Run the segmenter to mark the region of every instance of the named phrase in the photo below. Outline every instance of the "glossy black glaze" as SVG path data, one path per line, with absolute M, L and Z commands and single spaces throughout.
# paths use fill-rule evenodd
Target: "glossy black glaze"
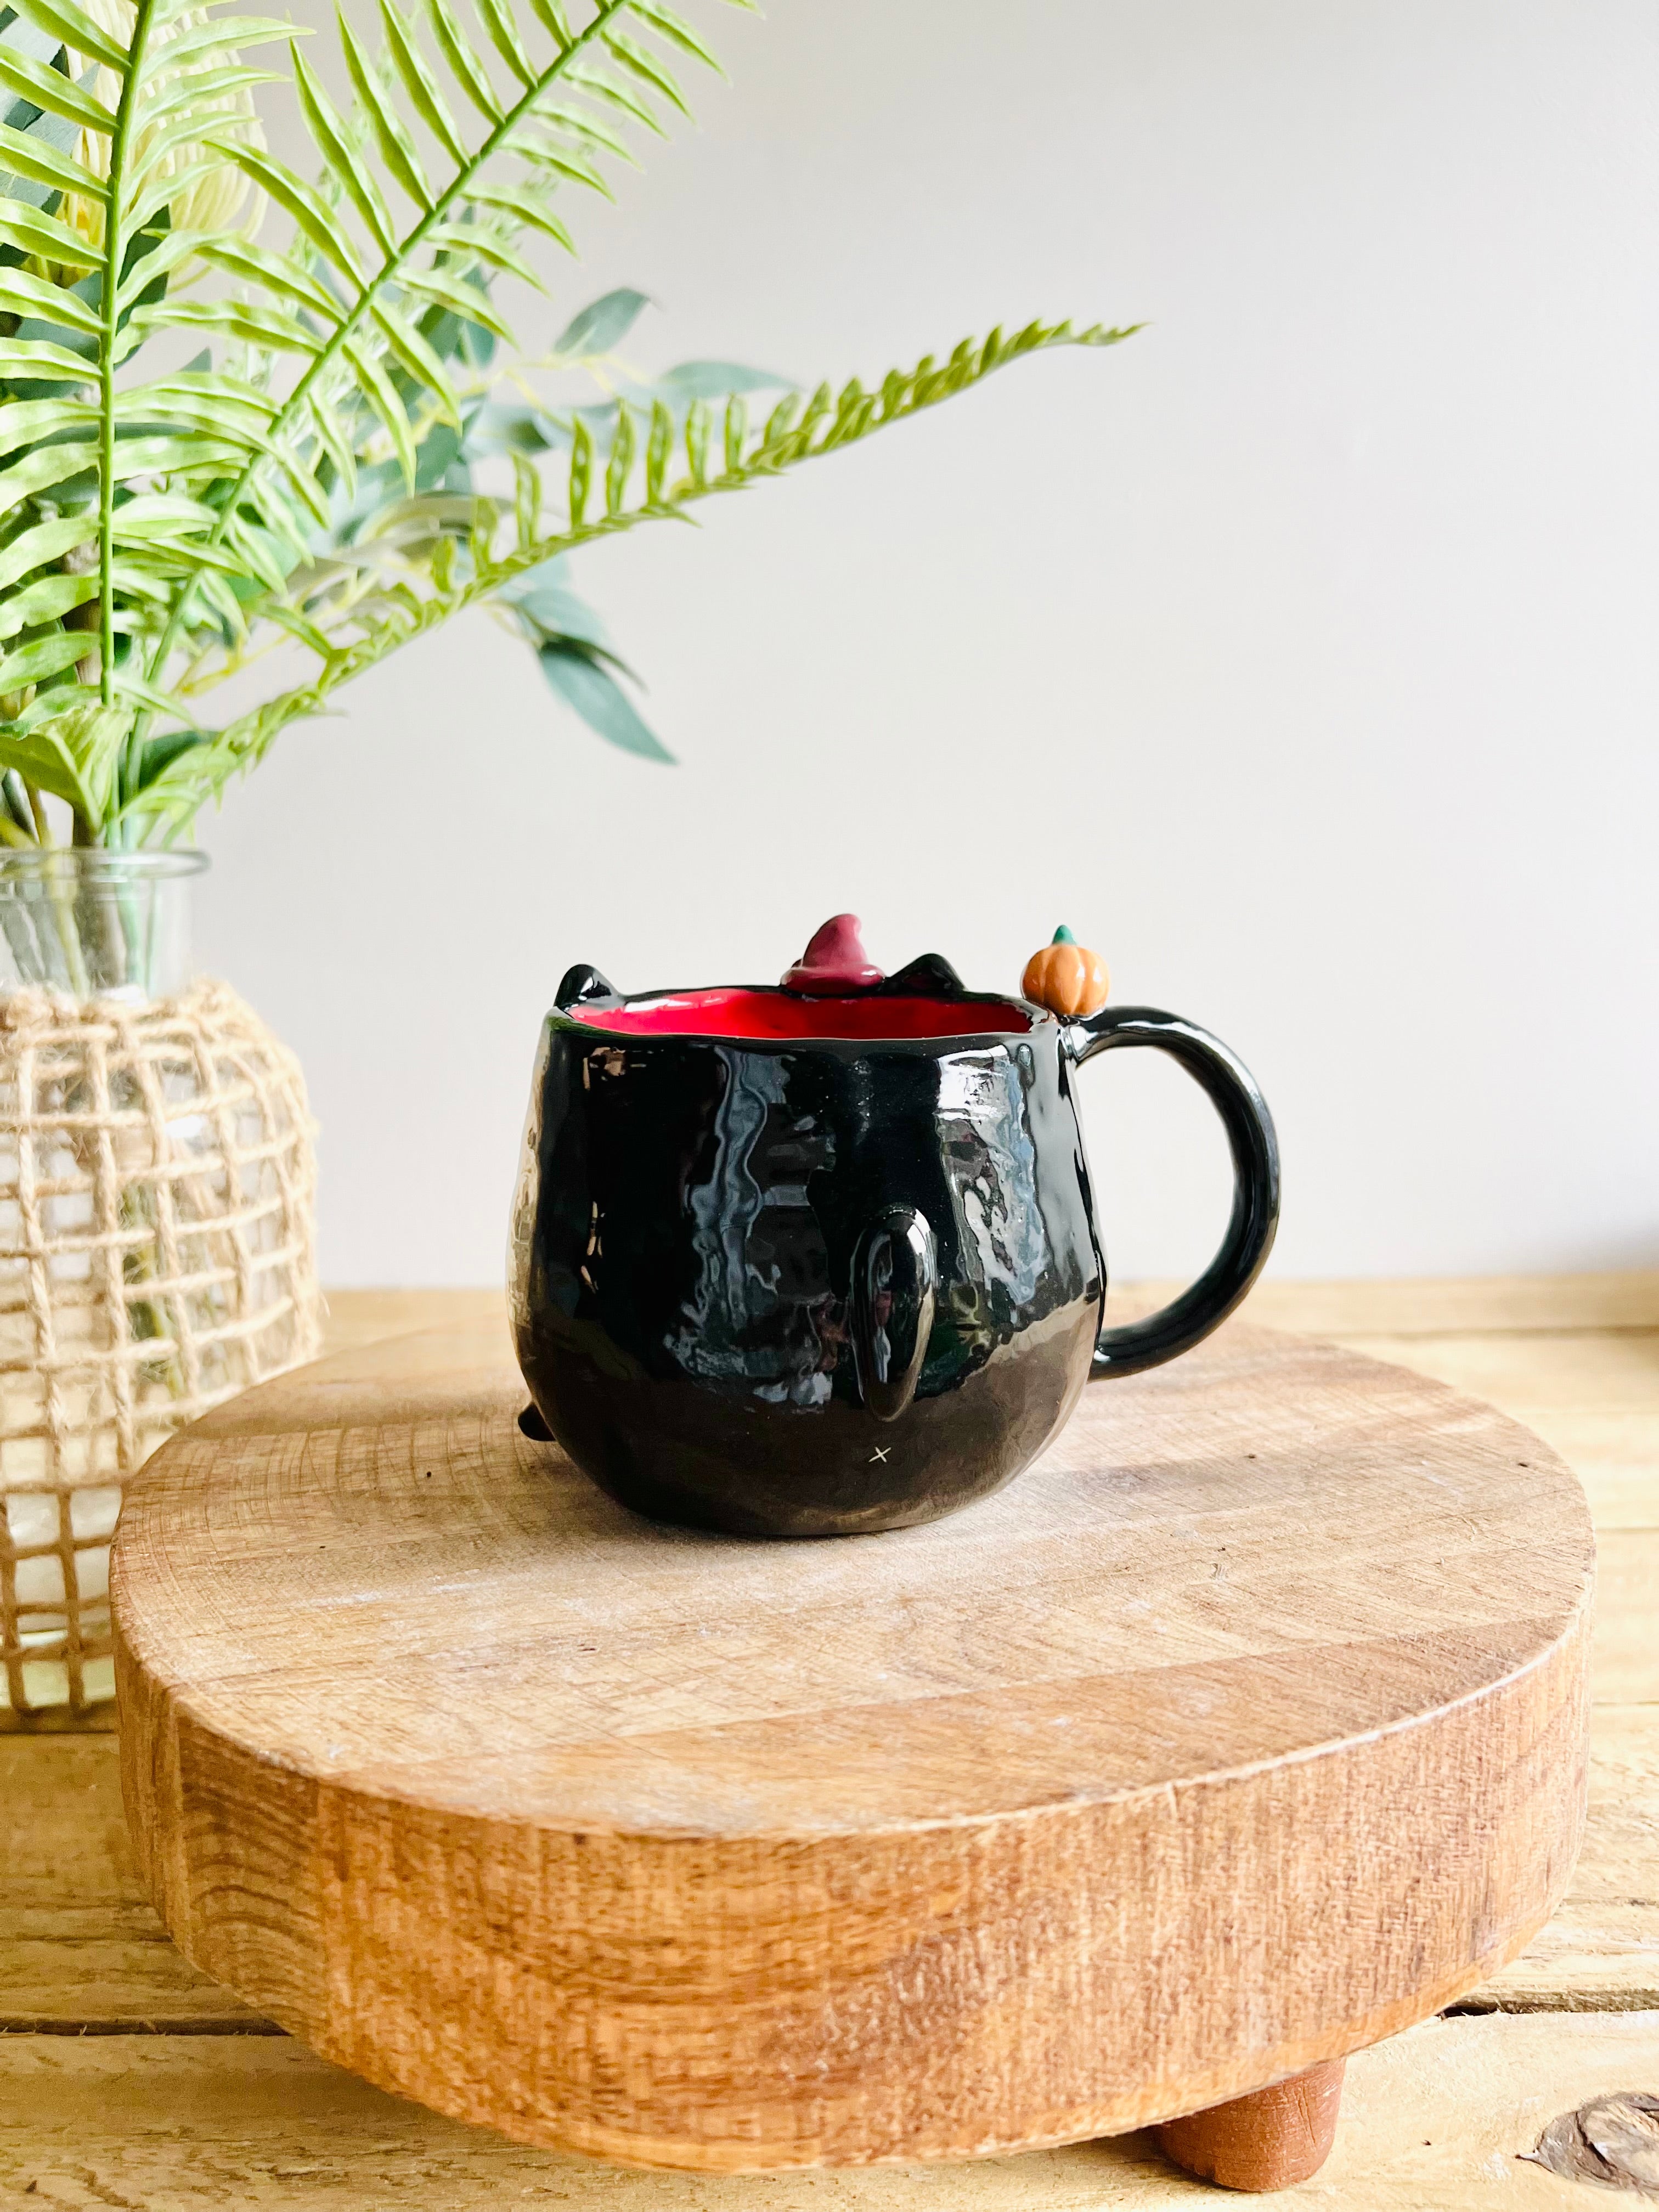
M 509 1273 L 516 1351 L 539 1415 L 578 1465 L 615 1498 L 650 1517 L 750 1535 L 800 1536 L 873 1531 L 929 1520 L 998 1488 L 1032 1461 L 1066 1418 L 1091 1372 L 1118 1373 L 1175 1356 L 1231 1310 L 1264 1259 L 1277 1211 L 1276 1162 L 1266 1106 L 1226 1049 L 1175 1018 L 1138 1008 L 1066 1025 L 1032 1006 L 1029 1034 L 1007 1030 L 1008 1000 L 986 1000 L 988 1034 L 861 1042 L 607 1033 L 603 1007 L 624 1005 L 592 968 L 569 970 L 544 1030 L 514 1210 Z M 1136 1042 L 1176 1051 L 1223 1106 L 1242 1187 L 1227 1243 L 1201 1284 L 1151 1322 L 1100 1334 L 1105 1279 L 1072 1086 L 1073 1065 L 1109 1046 Z M 975 1003 L 943 961 L 929 957 L 880 988 Z
M 1215 1037 L 1186 1021 L 1152 1007 L 1116 1007 L 1065 1025 L 1062 1047 L 1079 1066 L 1107 1049 L 1147 1045 L 1173 1056 L 1200 1084 L 1216 1106 L 1229 1142 L 1234 1170 L 1234 1196 L 1228 1229 L 1215 1258 L 1199 1280 L 1170 1304 L 1134 1323 L 1100 1331 L 1092 1370 L 1092 1379 L 1109 1379 L 1164 1363 L 1198 1343 L 1235 1309 L 1260 1273 L 1273 1243 L 1279 1210 L 1280 1176 L 1275 1128 L 1265 1100 L 1244 1064 Z

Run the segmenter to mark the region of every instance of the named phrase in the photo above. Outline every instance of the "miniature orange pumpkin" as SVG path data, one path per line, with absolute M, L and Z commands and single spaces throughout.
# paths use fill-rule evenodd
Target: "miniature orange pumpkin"
M 1109 973 L 1100 954 L 1077 943 L 1067 928 L 1061 925 L 1051 944 L 1032 955 L 1024 969 L 1021 987 L 1023 996 L 1066 1019 L 1096 1013 L 1105 1003 L 1109 991 Z

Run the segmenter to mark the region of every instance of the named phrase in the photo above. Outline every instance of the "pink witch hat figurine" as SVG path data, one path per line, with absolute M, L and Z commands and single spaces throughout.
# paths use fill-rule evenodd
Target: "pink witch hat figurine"
M 848 913 L 833 916 L 814 933 L 799 960 L 789 968 L 781 979 L 782 988 L 793 993 L 814 996 L 836 996 L 870 989 L 884 981 L 884 972 L 871 962 L 862 943 L 859 918 Z

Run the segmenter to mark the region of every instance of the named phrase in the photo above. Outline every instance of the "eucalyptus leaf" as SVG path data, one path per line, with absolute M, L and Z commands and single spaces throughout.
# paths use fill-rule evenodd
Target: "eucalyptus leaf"
M 573 638 L 544 642 L 538 655 L 544 675 L 550 688 L 593 732 L 616 748 L 653 762 L 673 764 L 674 757 L 645 723 L 602 659 L 578 641 Z
M 471 406 L 465 417 L 464 451 L 468 459 L 477 459 L 491 454 L 532 454 L 569 445 L 569 428 L 543 409 L 530 404 L 488 402 Z
M 557 556 L 503 585 L 496 596 L 542 634 L 542 641 L 563 636 L 609 652 L 609 640 L 599 616 L 578 596 L 571 585 L 569 556 Z
M 793 386 L 791 379 L 757 368 L 724 362 L 699 360 L 682 362 L 663 373 L 650 388 L 653 396 L 684 401 L 721 398 L 732 394 Z
M 603 295 L 577 313 L 554 340 L 551 351 L 556 357 L 573 359 L 589 358 L 610 354 L 626 337 L 644 308 L 652 303 L 647 295 L 626 288 L 619 288 Z

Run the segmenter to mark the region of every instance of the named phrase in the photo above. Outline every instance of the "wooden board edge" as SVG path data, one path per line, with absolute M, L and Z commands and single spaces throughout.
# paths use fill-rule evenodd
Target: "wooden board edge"
M 441 1887 L 447 1869 L 487 1865 L 495 1842 L 489 1823 L 438 1813 L 411 1838 L 406 1804 L 396 1803 L 396 1837 L 362 1792 L 297 1773 L 283 1777 L 279 1810 L 259 1844 L 258 1888 L 291 1901 L 301 1936 L 258 1911 L 233 1920 L 223 1900 L 243 1896 L 249 1871 L 197 1855 L 208 1824 L 184 1818 L 185 1771 L 211 1778 L 204 1796 L 221 1812 L 269 1797 L 275 1778 L 269 1761 L 204 1729 L 143 1668 L 117 1633 L 117 1666 L 123 1701 L 122 1777 L 136 1847 L 162 1919 L 186 1959 L 325 2057 L 381 2088 L 526 2143 L 642 2167 L 724 2174 L 1009 2155 L 1129 2131 L 1259 2089 L 1327 2059 L 1347 2056 L 1451 2007 L 1522 1953 L 1553 1914 L 1568 1888 L 1586 1817 L 1589 1713 L 1588 1593 L 1576 1616 L 1544 1652 L 1484 1690 L 1382 1732 L 1402 1747 L 1401 1778 L 1421 1792 L 1441 1753 L 1429 1749 L 1429 1730 L 1476 1723 L 1478 1708 L 1512 1702 L 1514 1740 L 1492 1771 L 1529 1768 L 1558 1738 L 1577 1746 L 1571 1802 L 1547 1799 L 1559 1831 L 1541 1843 L 1535 1805 L 1484 1808 L 1522 1854 L 1534 1891 L 1492 1946 L 1405 1994 L 1370 2002 L 1316 2035 L 1304 2034 L 1150 2087 L 1119 2091 L 1012 2135 L 976 2134 L 943 2112 L 929 2119 L 943 2133 L 863 2154 L 778 2136 L 757 2157 L 751 2112 L 726 2140 L 570 2118 L 543 2089 L 526 2103 L 502 2106 L 492 2094 L 495 2080 L 522 2072 L 526 2055 L 492 2047 L 489 2067 L 462 2081 L 434 2071 L 431 2006 L 441 1983 L 433 1957 L 405 1949 L 389 1971 L 380 1943 L 375 1990 L 387 2017 L 374 2026 L 353 1985 L 355 1935 L 392 1895 L 425 1927 L 451 1924 L 453 1900 Z M 628 1837 L 573 1836 L 581 1881 L 616 1893 L 626 1877 Z M 986 1870 L 944 1849 L 921 1886 L 972 1892 Z M 1082 1824 L 1116 1803 L 1042 1808 L 1041 1818 L 1079 1826 L 1078 1864 L 1097 1856 Z M 1034 1817 L 1024 1812 L 921 1832 L 957 1844 L 965 1830 L 1012 1831 Z M 1258 1766 L 1182 1786 L 1182 1796 L 1270 1779 Z M 1308 1771 L 1354 1746 L 1322 1747 L 1271 1772 Z M 864 1835 L 875 1847 L 914 1845 L 915 1830 Z M 156 1808 L 165 1808 L 172 1834 L 158 1843 Z M 708 1839 L 674 1837 L 669 1844 L 695 1846 Z M 586 1925 L 577 1915 L 561 1933 Z

